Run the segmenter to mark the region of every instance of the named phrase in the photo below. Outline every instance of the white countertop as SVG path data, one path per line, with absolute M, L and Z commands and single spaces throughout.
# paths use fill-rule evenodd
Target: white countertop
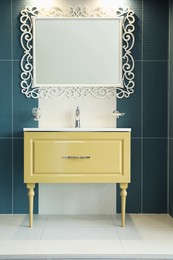
M 36 132 L 45 132 L 43 131 L 48 132 L 130 132 L 131 130 L 131 128 L 23 128 L 24 133 L 25 132 L 29 131 Z

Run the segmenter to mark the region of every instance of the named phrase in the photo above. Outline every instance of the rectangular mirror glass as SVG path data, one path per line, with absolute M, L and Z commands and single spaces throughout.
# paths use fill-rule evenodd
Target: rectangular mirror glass
M 79 87 L 95 87 L 99 86 L 110 87 L 123 87 L 122 78 L 122 18 L 110 18 L 91 18 L 93 17 L 85 18 L 63 18 L 33 17 L 33 87 L 41 87 L 60 86 L 67 87 L 72 86 Z

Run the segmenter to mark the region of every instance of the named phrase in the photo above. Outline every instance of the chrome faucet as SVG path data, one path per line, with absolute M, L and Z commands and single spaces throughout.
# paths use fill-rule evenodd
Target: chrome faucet
M 75 117 L 75 126 L 76 128 L 80 128 L 80 111 L 79 107 L 76 108 Z

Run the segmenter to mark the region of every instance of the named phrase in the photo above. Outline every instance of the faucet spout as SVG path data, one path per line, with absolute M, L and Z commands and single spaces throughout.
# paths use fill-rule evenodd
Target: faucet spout
M 75 117 L 75 126 L 76 128 L 80 128 L 80 111 L 79 107 L 76 108 Z

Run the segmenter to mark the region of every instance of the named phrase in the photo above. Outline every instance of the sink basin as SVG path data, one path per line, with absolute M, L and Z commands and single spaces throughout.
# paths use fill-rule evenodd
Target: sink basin
M 127 132 L 131 131 L 131 128 L 23 128 L 23 131 L 44 132 L 44 131 L 47 132 Z

